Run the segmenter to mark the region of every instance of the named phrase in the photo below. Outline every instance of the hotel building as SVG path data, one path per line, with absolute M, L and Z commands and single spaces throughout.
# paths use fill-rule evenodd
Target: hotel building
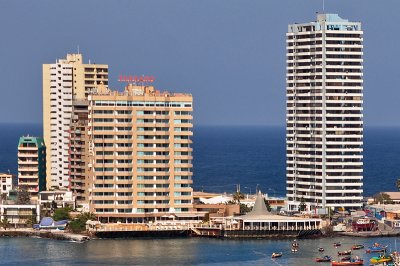
M 46 161 L 45 163 L 46 155 L 46 149 L 44 143 L 43 138 L 35 137 L 21 137 L 18 144 L 18 187 L 25 187 L 30 194 L 31 195 L 31 199 L 36 200 L 38 199 L 38 193 L 46 189 Z
M 287 155 L 287 193 L 289 210 L 298 210 L 299 202 L 304 202 L 309 210 L 329 207 L 358 208 L 362 206 L 363 182 L 363 34 L 360 22 L 351 22 L 334 14 L 318 14 L 315 22 L 288 25 L 287 38 L 287 115 L 286 147 Z
M 68 54 L 65 59 L 59 59 L 55 64 L 43 64 L 43 125 L 44 139 L 46 146 L 46 156 L 47 188 L 68 188 L 70 185 L 68 154 L 69 148 L 69 132 L 72 115 L 73 101 L 78 100 L 85 100 L 90 92 L 99 84 L 108 85 L 108 66 L 96 64 L 84 64 L 83 59 L 81 54 Z
M 110 222 L 116 221 L 131 222 L 138 222 L 167 215 L 173 213 L 178 216 L 189 217 L 193 210 L 192 177 L 192 95 L 157 91 L 153 86 L 148 86 L 141 83 L 141 85 L 128 84 L 123 92 L 111 91 L 101 86 L 96 93 L 89 96 L 89 150 L 90 158 L 89 165 L 91 178 L 89 186 L 89 201 L 90 211 L 96 214 L 101 221 Z

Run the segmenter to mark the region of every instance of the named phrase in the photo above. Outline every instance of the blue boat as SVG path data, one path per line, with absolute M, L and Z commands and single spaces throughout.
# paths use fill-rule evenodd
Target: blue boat
M 373 246 L 366 250 L 366 253 L 373 253 L 382 252 L 386 252 L 387 246 L 384 246 L 377 243 L 376 242 Z

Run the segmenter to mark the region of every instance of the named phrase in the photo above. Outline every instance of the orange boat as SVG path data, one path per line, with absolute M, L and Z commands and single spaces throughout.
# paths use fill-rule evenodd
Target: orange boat
M 350 261 L 332 261 L 331 265 L 334 266 L 350 266 L 363 265 L 363 260 L 352 260 Z

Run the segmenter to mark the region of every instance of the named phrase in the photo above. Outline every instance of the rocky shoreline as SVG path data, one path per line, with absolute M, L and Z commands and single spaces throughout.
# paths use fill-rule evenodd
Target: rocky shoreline
M 53 239 L 58 240 L 71 241 L 82 242 L 90 240 L 90 237 L 80 234 L 74 234 L 56 230 L 43 230 L 23 229 L 10 229 L 6 230 L 1 230 L 0 233 L 0 237 L 35 237 Z

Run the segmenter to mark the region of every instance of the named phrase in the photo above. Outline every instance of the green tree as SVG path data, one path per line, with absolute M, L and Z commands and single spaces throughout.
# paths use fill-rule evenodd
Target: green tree
M 17 190 L 17 195 L 16 204 L 23 205 L 29 204 L 30 202 L 30 194 L 26 186 L 19 186 Z
M 0 220 L 0 226 L 6 230 L 10 227 L 10 223 L 8 219 L 7 218 L 3 218 L 5 219 Z
M 6 204 L 7 202 L 7 193 L 2 193 L 1 196 L 1 200 L 2 204 Z
M 86 212 L 88 213 L 82 213 L 77 216 L 74 220 L 70 222 L 68 226 L 69 226 L 70 230 L 75 233 L 79 233 L 85 231 L 86 229 L 86 222 L 89 220 L 95 220 L 98 218 L 92 213 Z
M 70 214 L 71 208 L 67 207 L 63 208 L 60 208 L 55 210 L 53 215 L 53 219 L 54 221 L 67 220 L 71 219 Z
M 268 199 L 267 201 L 264 197 L 264 202 L 266 206 L 268 211 L 270 212 L 272 208 L 271 207 L 268 201 Z
M 397 189 L 400 191 L 400 179 L 397 179 L 396 184 Z
M 34 213 L 32 216 L 27 219 L 26 223 L 28 226 L 29 227 L 33 227 L 33 225 L 37 223 L 36 216 Z
M 394 203 L 390 196 L 388 194 L 381 192 L 379 193 L 378 193 L 373 196 L 374 200 L 375 203 L 388 204 L 392 204 Z
M 205 222 L 203 223 L 209 222 L 210 218 L 210 214 L 207 212 L 204 217 L 202 221 Z
M 243 214 L 250 212 L 252 209 L 253 208 L 249 207 L 245 204 L 240 204 L 240 213 Z
M 233 200 L 238 204 L 240 204 L 240 201 L 245 198 L 244 194 L 239 191 L 238 191 L 234 193 L 233 196 Z
M 298 206 L 298 211 L 301 212 L 306 210 L 306 206 L 305 199 L 302 197 L 300 201 L 299 208 Z

